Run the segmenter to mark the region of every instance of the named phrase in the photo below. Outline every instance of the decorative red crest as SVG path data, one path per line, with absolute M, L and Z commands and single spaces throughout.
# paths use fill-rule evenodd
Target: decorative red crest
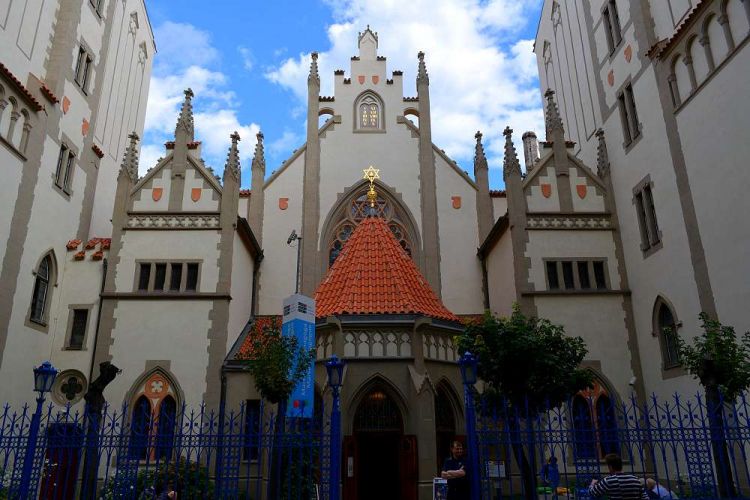
M 630 62 L 632 58 L 632 47 L 633 46 L 629 45 L 624 49 L 624 56 L 627 62 Z
M 200 200 L 202 193 L 202 188 L 192 188 L 191 191 L 191 201 L 196 202 Z
M 614 85 L 614 74 L 613 70 L 610 70 L 608 74 L 607 80 L 609 85 L 612 86 Z
M 377 84 L 379 81 L 379 76 L 377 75 L 373 75 L 372 78 L 373 84 Z
M 365 76 L 363 75 L 359 75 L 358 78 L 358 80 L 360 84 L 364 84 L 365 82 Z
M 90 128 L 90 124 L 88 120 L 84 119 L 83 118 L 81 129 L 82 135 L 85 136 L 88 134 Z
M 582 199 L 586 198 L 587 192 L 587 186 L 584 184 L 578 184 L 577 186 L 576 184 L 576 189 L 578 196 Z
M 279 202 L 278 202 L 280 210 L 285 210 L 288 208 L 288 204 L 289 198 L 279 198 Z
M 159 187 L 161 188 L 153 188 L 152 191 L 152 198 L 154 202 L 158 202 L 161 198 L 163 193 L 163 188 Z
M 62 109 L 64 114 L 68 114 L 67 113 L 70 107 L 71 102 L 70 99 L 65 96 L 63 99 L 62 104 Z
M 552 193 L 552 188 L 551 184 L 540 184 L 541 190 L 542 193 L 545 198 L 550 198 L 550 197 Z
M 461 207 L 461 197 L 459 196 L 453 196 L 451 197 L 452 203 L 452 207 L 455 209 L 460 209 Z

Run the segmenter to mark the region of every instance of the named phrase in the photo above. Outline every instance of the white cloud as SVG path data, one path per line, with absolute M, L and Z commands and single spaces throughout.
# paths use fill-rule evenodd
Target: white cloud
M 329 50 L 321 52 L 318 62 L 321 79 L 321 95 L 333 95 L 333 70 L 344 69 L 348 76 L 350 56 L 357 54 L 357 35 L 368 24 L 375 30 L 379 30 L 379 54 L 388 57 L 388 70 L 404 70 L 405 96 L 414 95 L 418 50 L 424 50 L 430 81 L 433 140 L 450 155 L 462 162 L 465 169 L 471 170 L 469 163 L 473 157 L 474 133 L 479 128 L 485 133 L 485 144 L 489 151 L 502 151 L 502 131 L 507 124 L 516 130 L 515 138 L 520 148 L 520 135 L 527 130 L 543 131 L 543 119 L 540 96 L 536 80 L 536 66 L 532 40 L 517 41 L 517 33 L 526 23 L 531 12 L 535 12 L 540 0 L 413 0 L 409 2 L 390 0 L 371 2 L 364 0 L 328 0 L 328 4 L 333 8 L 335 23 L 328 27 Z M 266 73 L 267 79 L 291 91 L 303 104 L 307 97 L 307 78 L 310 62 L 309 54 L 300 54 L 284 61 Z M 499 163 L 493 161 L 492 168 L 502 168 Z
M 140 173 L 142 174 L 155 165 L 158 158 L 166 155 L 163 142 L 172 140 L 181 105 L 184 99 L 183 91 L 190 87 L 196 95 L 193 100 L 195 131 L 196 140 L 202 141 L 202 154 L 207 163 L 219 172 L 223 171 L 232 131 L 238 131 L 241 137 L 240 154 L 243 167 L 249 166 L 256 140 L 255 135 L 259 129 L 256 123 L 240 123 L 237 111 L 239 106 L 235 93 L 228 89 L 229 80 L 226 75 L 211 66 L 218 61 L 218 51 L 211 45 L 209 36 L 191 25 L 167 22 L 156 29 L 156 36 L 159 47 L 155 60 L 154 75 L 152 76 L 145 124 L 144 142 L 141 150 Z M 190 58 L 184 58 L 185 40 L 190 40 Z
M 301 133 L 297 134 L 287 129 L 283 132 L 282 136 L 267 145 L 267 150 L 270 156 L 274 156 L 292 151 L 296 147 L 298 147 L 305 142 L 305 138 Z
M 254 58 L 251 50 L 243 46 L 241 46 L 237 49 L 242 59 L 244 68 L 248 71 L 252 70 L 254 66 Z

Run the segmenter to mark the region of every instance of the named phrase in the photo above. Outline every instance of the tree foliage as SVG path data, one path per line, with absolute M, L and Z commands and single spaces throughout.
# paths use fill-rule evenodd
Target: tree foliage
M 719 321 L 711 319 L 704 312 L 699 315 L 703 330 L 702 334 L 694 338 L 692 345 L 688 344 L 674 332 L 666 332 L 676 337 L 679 348 L 680 361 L 687 370 L 705 387 L 715 387 L 719 389 L 724 397 L 731 400 L 750 387 L 750 332 L 746 332 L 739 338 L 733 327 L 722 325 Z
M 287 400 L 296 385 L 301 381 L 314 359 L 314 350 L 306 350 L 299 346 L 296 337 L 282 335 L 277 325 L 273 324 L 263 325 L 260 334 L 253 342 L 252 359 L 247 360 L 248 368 L 255 381 L 255 386 L 263 398 L 272 403 L 276 404 Z
M 463 334 L 458 337 L 457 342 L 460 353 L 469 351 L 479 357 L 478 375 L 487 385 L 485 394 L 501 396 L 509 403 L 519 408 L 528 406 L 529 410 L 536 411 L 557 406 L 579 391 L 591 385 L 593 376 L 590 371 L 578 367 L 587 353 L 584 340 L 580 337 L 567 336 L 562 326 L 555 325 L 545 319 L 525 317 L 515 305 L 511 316 L 499 318 L 486 313 L 481 322 L 468 326 Z

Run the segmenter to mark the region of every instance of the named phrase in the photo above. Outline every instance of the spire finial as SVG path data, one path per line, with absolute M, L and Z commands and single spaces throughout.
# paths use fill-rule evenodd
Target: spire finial
M 505 139 L 503 170 L 503 177 L 506 178 L 513 175 L 521 175 L 520 163 L 512 139 L 513 130 L 507 125 L 503 132 Z
M 259 131 L 256 135 L 256 139 L 257 139 L 253 158 L 252 163 L 252 170 L 260 169 L 264 174 L 266 165 L 264 155 L 264 146 L 263 141 L 264 137 L 263 133 Z
M 564 129 L 562 120 L 557 106 L 554 97 L 555 92 L 551 89 L 547 89 L 544 95 L 547 100 L 546 111 L 545 116 L 547 141 L 555 141 L 557 140 L 564 141 Z
M 176 127 L 175 136 L 177 136 L 177 132 L 182 129 L 188 134 L 188 142 L 192 142 L 194 139 L 194 126 L 193 117 L 192 100 L 194 94 L 191 88 L 187 88 L 184 92 L 184 96 L 185 96 L 177 123 Z
M 367 167 L 369 168 L 363 170 L 364 176 L 363 178 L 369 181 L 369 189 L 367 193 L 367 198 L 369 202 L 370 207 L 370 211 L 369 215 L 375 215 L 375 208 L 377 201 L 377 193 L 375 189 L 374 181 L 380 178 L 379 173 L 379 169 L 376 169 L 372 166 Z
M 477 131 L 475 135 L 476 142 L 475 151 L 474 161 L 474 165 L 475 177 L 477 171 L 481 169 L 488 169 L 488 165 L 483 146 L 482 141 L 482 135 L 481 131 Z
M 310 70 L 308 78 L 308 83 L 313 82 L 319 84 L 320 81 L 318 71 L 318 66 L 317 62 L 319 54 L 316 52 L 311 52 L 311 63 Z
M 132 182 L 136 182 L 138 179 L 138 165 L 139 161 L 137 144 L 140 138 L 134 130 L 128 136 L 129 142 L 126 148 L 120 170 L 120 175 L 126 174 Z
M 423 81 L 429 84 L 429 77 L 426 69 L 426 65 L 424 59 L 425 53 L 422 51 L 418 51 L 418 58 L 419 62 L 418 67 L 418 73 L 417 80 L 418 82 Z
M 231 145 L 228 154 L 224 172 L 224 178 L 225 180 L 228 174 L 232 174 L 239 181 L 241 168 L 238 146 L 238 142 L 240 141 L 240 134 L 235 130 L 230 136 L 231 140 Z
M 609 174 L 610 165 L 606 143 L 603 130 L 600 127 L 595 133 L 598 139 L 597 152 L 597 175 L 602 178 Z

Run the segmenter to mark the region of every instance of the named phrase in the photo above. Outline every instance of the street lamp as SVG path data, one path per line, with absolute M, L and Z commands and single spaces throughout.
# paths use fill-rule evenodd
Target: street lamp
M 340 496 L 341 447 L 341 425 L 340 402 L 340 390 L 342 383 L 344 363 L 334 354 L 326 364 L 326 368 L 328 379 L 328 384 L 332 391 L 331 431 L 330 440 L 330 465 L 329 476 L 330 480 L 329 489 L 329 496 L 330 500 L 339 500 Z
M 53 385 L 58 372 L 49 361 L 45 361 L 33 370 L 34 374 L 34 389 L 39 395 L 36 400 L 37 404 L 35 413 L 32 417 L 30 424 L 26 452 L 24 459 L 20 483 L 18 493 L 18 498 L 28 498 L 31 490 L 31 484 L 34 461 L 36 450 L 43 406 L 45 399 L 45 395 L 51 391 Z
M 478 358 L 471 353 L 467 351 L 459 358 L 459 365 L 464 386 L 465 405 L 466 415 L 466 429 L 470 466 L 469 472 L 470 494 L 471 500 L 479 500 L 480 496 L 480 469 L 476 428 L 476 421 L 474 401 L 474 387 L 478 378 L 477 374 Z

